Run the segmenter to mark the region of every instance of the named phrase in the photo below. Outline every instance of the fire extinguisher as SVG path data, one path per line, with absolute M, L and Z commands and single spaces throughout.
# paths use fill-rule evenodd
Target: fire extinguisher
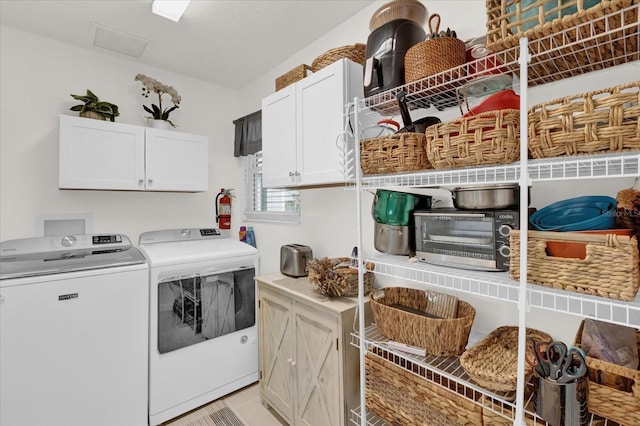
M 222 188 L 219 194 L 217 194 L 215 203 L 216 205 L 216 218 L 218 225 L 220 229 L 231 229 L 231 201 L 232 195 L 231 193 L 232 189 L 226 189 Z M 217 204 L 219 199 L 219 205 Z

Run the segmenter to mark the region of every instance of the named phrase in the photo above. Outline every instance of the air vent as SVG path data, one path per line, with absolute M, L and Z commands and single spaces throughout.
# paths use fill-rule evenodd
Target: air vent
M 137 58 L 141 57 L 149 43 L 148 41 L 138 37 L 94 23 L 91 23 L 90 33 L 92 38 L 92 44 L 97 47 L 132 57 Z

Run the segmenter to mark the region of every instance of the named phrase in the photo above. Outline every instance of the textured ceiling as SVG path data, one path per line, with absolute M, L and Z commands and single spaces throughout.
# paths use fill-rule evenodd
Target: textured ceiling
M 144 63 L 221 85 L 240 89 L 369 5 L 373 1 L 289 0 L 280 1 L 260 0 L 251 1 L 193 0 L 178 23 L 152 14 L 150 0 L 0 0 L 0 23 L 78 46 L 119 55 L 93 46 L 92 28 L 98 25 L 149 43 L 139 60 Z

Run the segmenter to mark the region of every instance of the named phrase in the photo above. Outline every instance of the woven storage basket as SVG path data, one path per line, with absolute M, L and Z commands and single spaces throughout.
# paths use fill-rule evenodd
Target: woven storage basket
M 442 425 L 453 426 L 482 425 L 482 407 L 472 398 L 480 398 L 480 392 L 473 392 L 470 388 L 457 386 L 455 382 L 428 371 L 424 371 L 428 378 L 422 377 L 390 361 L 375 353 L 368 352 L 365 357 L 365 366 L 366 376 L 365 385 L 366 407 L 390 425 Z M 458 392 L 467 391 L 466 395 Z
M 405 70 L 405 82 L 409 83 L 452 69 L 450 79 L 458 79 L 466 76 L 464 68 L 456 68 L 466 63 L 466 49 L 463 41 L 453 37 L 437 37 L 439 38 L 429 39 L 418 43 L 407 50 L 404 60 Z
M 581 5 L 575 0 L 487 0 L 487 48 L 493 52 L 505 52 L 506 60 L 514 72 L 518 72 L 518 49 L 508 50 L 518 46 L 520 37 L 526 36 L 529 41 L 529 50 L 533 56 L 529 68 L 530 86 L 576 75 L 580 73 L 640 59 L 637 33 L 638 25 L 628 25 L 638 21 L 638 7 L 632 7 L 621 13 L 615 13 L 634 4 L 638 0 L 606 0 L 599 2 L 592 0 L 584 0 Z M 598 64 L 592 67 L 595 57 Z M 551 56 L 545 53 L 552 50 Z M 627 28 L 621 29 L 624 24 Z
M 520 159 L 520 140 L 519 136 L 520 120 L 519 110 L 506 109 L 486 112 L 474 116 L 464 117 L 451 121 L 437 124 L 427 128 L 426 135 L 427 149 L 426 153 L 429 161 L 435 169 L 445 169 L 459 167 L 469 167 L 512 163 Z
M 284 74 L 279 77 L 275 79 L 275 87 L 277 91 L 294 83 L 306 77 L 309 71 L 311 71 L 311 67 L 305 64 L 301 64 Z
M 588 411 L 626 426 L 633 426 L 640 425 L 640 370 L 635 370 L 587 356 L 587 364 L 589 372 L 588 383 L 589 390 L 587 399 Z M 576 335 L 575 345 L 580 346 L 584 323 L 583 319 Z M 640 355 L 640 331 L 636 330 L 636 337 L 638 349 Z
M 376 297 L 375 293 L 370 294 L 370 304 L 378 330 L 389 339 L 403 343 L 424 348 L 428 354 L 439 356 L 456 356 L 462 354 L 468 341 L 468 337 L 475 315 L 475 309 L 469 304 L 463 301 L 457 301 L 457 308 L 452 309 L 452 296 L 440 293 L 402 287 L 388 287 L 383 289 L 385 295 Z M 441 317 L 442 318 L 432 318 L 396 308 L 390 305 L 401 305 L 410 309 Z M 453 311 L 453 318 L 445 319 Z
M 640 149 L 640 80 L 610 88 L 566 97 L 539 104 L 530 108 L 528 112 L 528 144 L 531 155 L 535 158 L 546 158 L 584 154 L 600 154 Z
M 630 301 L 634 300 L 640 283 L 638 241 L 635 236 L 603 235 L 557 232 L 528 231 L 528 281 L 539 285 L 619 300 Z M 546 254 L 547 241 L 582 242 L 586 244 L 586 257 L 582 259 L 553 257 Z M 519 260 L 520 256 L 520 243 L 519 230 L 510 230 L 510 278 L 517 280 L 520 276 Z
M 311 66 L 313 71 L 315 72 L 343 58 L 347 58 L 364 66 L 364 60 L 366 45 L 361 43 L 357 43 L 353 45 L 342 46 L 337 48 L 331 49 L 315 58 Z
M 462 354 L 460 358 L 460 364 L 470 377 L 482 387 L 490 390 L 504 392 L 516 390 L 517 384 L 518 336 L 518 327 L 508 326 L 502 326 L 493 331 L 480 342 Z M 553 338 L 549 334 L 527 327 L 527 337 L 531 337 L 540 342 L 551 342 Z M 525 376 L 529 376 L 533 373 L 533 369 L 529 364 L 525 364 Z M 533 349 L 531 343 L 527 341 L 527 351 L 533 356 Z
M 341 257 L 332 259 L 326 258 L 309 260 L 307 266 L 309 271 L 308 280 L 317 286 L 320 292 L 326 296 L 333 297 L 345 296 L 350 297 L 358 295 L 358 268 L 344 267 L 336 268 L 337 265 L 352 260 L 348 257 Z M 366 270 L 363 277 L 364 291 L 365 295 L 371 292 L 374 283 L 375 275 L 372 271 L 375 267 L 374 263 L 368 262 L 365 266 Z
M 416 171 L 424 170 L 432 168 L 430 164 L 427 160 L 426 151 L 426 138 L 424 134 L 420 133 L 398 133 L 392 135 L 362 140 L 360 144 L 360 155 L 361 167 L 364 175 L 388 174 L 392 173 Z

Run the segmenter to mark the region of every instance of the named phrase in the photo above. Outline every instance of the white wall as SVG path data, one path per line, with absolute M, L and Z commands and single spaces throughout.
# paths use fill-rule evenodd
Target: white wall
M 179 227 L 215 227 L 214 198 L 221 187 L 241 188 L 243 180 L 241 160 L 233 157 L 234 128 L 231 121 L 241 115 L 237 91 L 143 65 L 136 61 L 67 45 L 2 25 L 0 29 L 0 172 L 0 236 L 2 240 L 34 236 L 37 216 L 42 215 L 88 213 L 93 215 L 94 232 L 124 233 L 136 242 L 140 233 L 148 230 Z M 166 193 L 110 191 L 58 190 L 58 114 L 78 115 L 68 109 L 78 103 L 69 94 L 84 94 L 88 88 L 102 99 L 119 105 L 120 113 L 117 122 L 146 125 L 142 105 L 156 101 L 141 97 L 141 83 L 133 80 L 139 72 L 174 87 L 182 97 L 181 108 L 171 113 L 171 119 L 179 126 L 176 130 L 209 136 L 209 193 Z M 240 223 L 242 208 L 234 208 L 235 225 Z
M 309 244 L 317 257 L 348 256 L 357 240 L 356 192 L 342 188 L 305 189 L 301 192 L 302 222 L 298 225 L 242 222 L 243 181 L 242 161 L 233 157 L 233 119 L 258 110 L 262 98 L 274 92 L 276 78 L 301 63 L 311 64 L 315 57 L 331 48 L 366 41 L 369 33 L 368 23 L 373 12 L 385 1 L 376 1 L 364 10 L 239 92 L 139 64 L 135 62 L 61 44 L 10 28 L 2 27 L 0 35 L 0 158 L 0 237 L 4 239 L 33 236 L 36 216 L 47 213 L 93 213 L 95 232 L 119 232 L 127 234 L 135 241 L 140 233 L 152 229 L 192 226 L 214 226 L 214 198 L 220 187 L 234 187 L 237 197 L 234 201 L 231 235 L 235 237 L 240 224 L 254 225 L 261 258 L 261 273 L 279 271 L 280 246 L 289 243 Z M 117 121 L 144 125 L 139 83 L 132 81 L 137 72 L 146 74 L 175 87 L 183 97 L 181 108 L 172 115 L 183 131 L 208 135 L 210 142 L 210 189 L 209 193 L 191 194 L 91 191 L 58 191 L 57 186 L 57 114 L 69 114 L 68 108 L 75 103 L 68 93 L 82 93 L 88 87 L 105 100 L 118 104 L 122 114 Z M 485 32 L 485 1 L 430 0 L 424 2 L 430 13 L 440 13 L 443 27 L 454 28 L 462 39 L 480 36 Z M 637 63 L 553 84 L 530 91 L 530 104 L 595 88 L 605 87 L 637 79 L 639 67 Z M 579 194 L 615 195 L 618 190 L 631 186 L 632 178 L 622 179 L 574 181 L 535 185 L 532 206 L 541 207 L 551 202 Z M 500 325 L 517 324 L 516 305 L 460 294 L 478 310 L 473 329 L 488 332 Z M 567 341 L 572 341 L 579 318 L 534 309 L 528 317 L 531 324 Z M 373 252 L 373 221 L 369 212 L 373 196 L 365 192 L 362 196 L 362 212 L 364 249 Z

